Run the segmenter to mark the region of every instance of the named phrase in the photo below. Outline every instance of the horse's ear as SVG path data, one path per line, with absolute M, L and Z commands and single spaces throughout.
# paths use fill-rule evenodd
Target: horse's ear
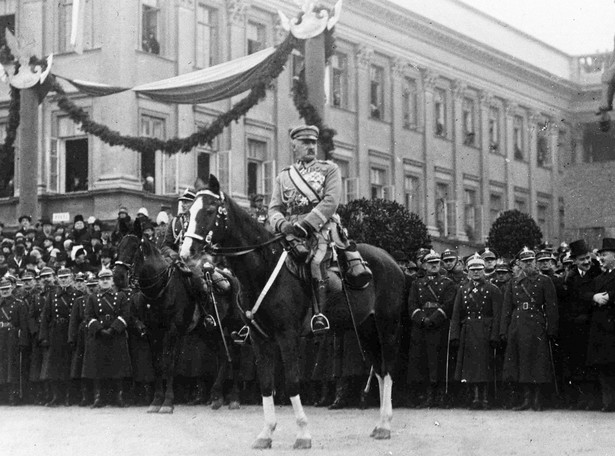
M 207 188 L 207 184 L 200 178 L 197 178 L 195 181 L 194 185 L 195 189 L 197 192 L 203 190 Z
M 220 185 L 218 180 L 215 175 L 211 174 L 210 174 L 209 178 L 208 189 L 214 193 L 217 194 L 221 193 L 220 192 Z

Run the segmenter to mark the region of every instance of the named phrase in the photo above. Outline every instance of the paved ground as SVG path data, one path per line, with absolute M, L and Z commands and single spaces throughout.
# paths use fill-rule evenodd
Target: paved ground
M 381 456 L 396 455 L 487 455 L 492 456 L 525 455 L 615 455 L 615 413 L 547 411 L 543 413 L 502 411 L 474 412 L 463 410 L 425 410 L 395 409 L 392 440 L 376 442 L 368 436 L 377 420 L 377 409 L 330 411 L 307 406 L 313 440 L 313 449 L 305 453 L 323 455 Z M 250 449 L 250 444 L 263 425 L 261 407 L 249 406 L 233 412 L 225 408 L 217 411 L 204 407 L 177 406 L 174 415 L 148 415 L 143 408 L 119 409 L 110 407 L 94 410 L 75 407 L 51 409 L 39 407 L 0 407 L 0 455 L 20 456 L 25 455 L 65 456 L 69 455 L 100 456 L 232 455 L 262 454 Z M 276 408 L 278 423 L 272 449 L 265 451 L 271 455 L 298 454 L 292 448 L 295 430 L 292 407 L 285 406 Z

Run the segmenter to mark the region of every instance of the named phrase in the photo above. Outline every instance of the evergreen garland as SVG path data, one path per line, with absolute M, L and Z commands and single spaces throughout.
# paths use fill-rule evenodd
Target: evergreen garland
M 17 135 L 17 131 L 20 121 L 20 90 L 10 86 L 10 94 L 9 113 L 5 139 L 0 151 L 0 163 L 2 163 L 2 169 L 0 172 L 0 185 L 2 189 L 6 189 L 8 183 L 14 176 L 15 169 L 14 168 L 14 143 Z

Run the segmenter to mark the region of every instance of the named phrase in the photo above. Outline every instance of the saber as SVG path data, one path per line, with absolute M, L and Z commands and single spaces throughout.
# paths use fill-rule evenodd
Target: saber
M 445 395 L 448 396 L 449 384 L 449 368 L 450 348 L 451 326 L 450 322 L 449 324 L 448 332 L 447 345 L 446 362 L 445 383 Z
M 209 271 L 207 271 L 205 275 L 209 293 L 215 312 L 222 340 L 225 350 L 227 357 L 228 362 L 232 364 L 232 359 L 230 353 L 224 334 L 221 320 L 219 314 L 218 308 L 213 291 L 213 282 Z
M 550 339 L 549 342 L 549 351 L 551 367 L 553 372 L 554 383 L 556 394 L 558 397 L 560 396 L 556 373 L 555 366 L 552 345 L 552 343 Z
M 364 389 L 363 390 L 363 394 L 366 395 L 368 394 L 371 388 L 371 384 L 374 376 L 375 375 L 375 371 L 373 365 L 372 365 L 370 369 L 370 372 Z
M 494 373 L 494 398 L 497 402 L 497 359 L 496 348 L 493 349 Z

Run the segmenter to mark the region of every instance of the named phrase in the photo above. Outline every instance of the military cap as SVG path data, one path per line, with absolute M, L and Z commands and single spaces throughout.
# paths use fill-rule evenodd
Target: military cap
M 99 279 L 108 277 L 112 277 L 113 275 L 111 270 L 104 268 L 106 269 L 102 269 L 98 274 L 98 277 Z
M 485 269 L 485 262 L 481 255 L 480 256 L 477 252 L 469 258 L 468 259 L 466 264 L 468 269 L 471 270 Z
M 289 133 L 291 139 L 305 139 L 318 140 L 319 134 L 319 130 L 317 126 L 311 125 L 303 125 L 292 128 Z
M 483 260 L 490 259 L 497 259 L 498 256 L 496 251 L 488 247 L 483 248 L 479 253 Z
M 439 262 L 441 259 L 441 255 L 434 251 L 436 250 L 431 249 L 423 258 L 422 262 Z
M 72 273 L 70 269 L 66 268 L 60 268 L 57 272 L 57 276 L 58 278 L 63 277 L 68 277 L 72 275 Z
M 93 272 L 87 272 L 86 275 L 86 284 L 89 286 L 95 286 L 98 284 L 96 276 Z
M 561 257 L 561 260 L 562 264 L 567 265 L 565 264 L 570 264 L 574 262 L 572 255 L 570 251 L 567 251 L 569 252 L 565 252 Z
M 417 251 L 416 256 L 417 261 L 422 262 L 426 254 L 427 255 L 430 251 L 430 249 L 426 248 L 421 248 Z
M 10 289 L 12 286 L 11 282 L 8 279 L 4 278 L 0 280 L 0 289 Z
M 20 279 L 16 279 L 16 281 L 15 285 L 18 287 L 24 287 L 24 284 L 22 280 Z
M 548 250 L 544 249 L 546 250 L 540 250 L 540 251 L 536 253 L 536 260 L 538 261 L 547 260 L 551 260 L 555 261 L 556 259 L 552 251 Z
M 5 277 L 12 285 L 16 284 L 17 278 L 10 274 L 6 274 Z
M 511 272 L 511 268 L 509 264 L 506 261 L 502 260 L 498 260 L 495 267 L 495 271 L 498 272 L 505 272 L 509 273 Z
M 443 261 L 447 260 L 448 259 L 457 259 L 458 257 L 457 253 L 453 250 L 451 249 L 447 249 L 443 251 L 441 257 Z
M 85 280 L 85 274 L 83 272 L 79 272 L 74 276 L 75 281 L 80 282 L 86 281 Z
M 35 274 L 33 271 L 29 270 L 25 270 L 22 274 L 21 276 L 22 280 L 30 280 L 35 278 Z
M 526 246 L 517 254 L 517 258 L 521 261 L 526 261 L 533 260 L 537 257 L 534 251 L 530 249 Z
M 181 196 L 179 197 L 179 201 L 194 201 L 196 198 L 196 191 L 192 188 L 186 188 Z
M 39 275 L 42 276 L 40 277 L 54 275 L 54 272 L 52 268 L 48 267 L 43 267 Z
M 410 260 L 407 264 L 406 267 L 407 269 L 412 270 L 418 270 L 418 267 L 416 263 Z

